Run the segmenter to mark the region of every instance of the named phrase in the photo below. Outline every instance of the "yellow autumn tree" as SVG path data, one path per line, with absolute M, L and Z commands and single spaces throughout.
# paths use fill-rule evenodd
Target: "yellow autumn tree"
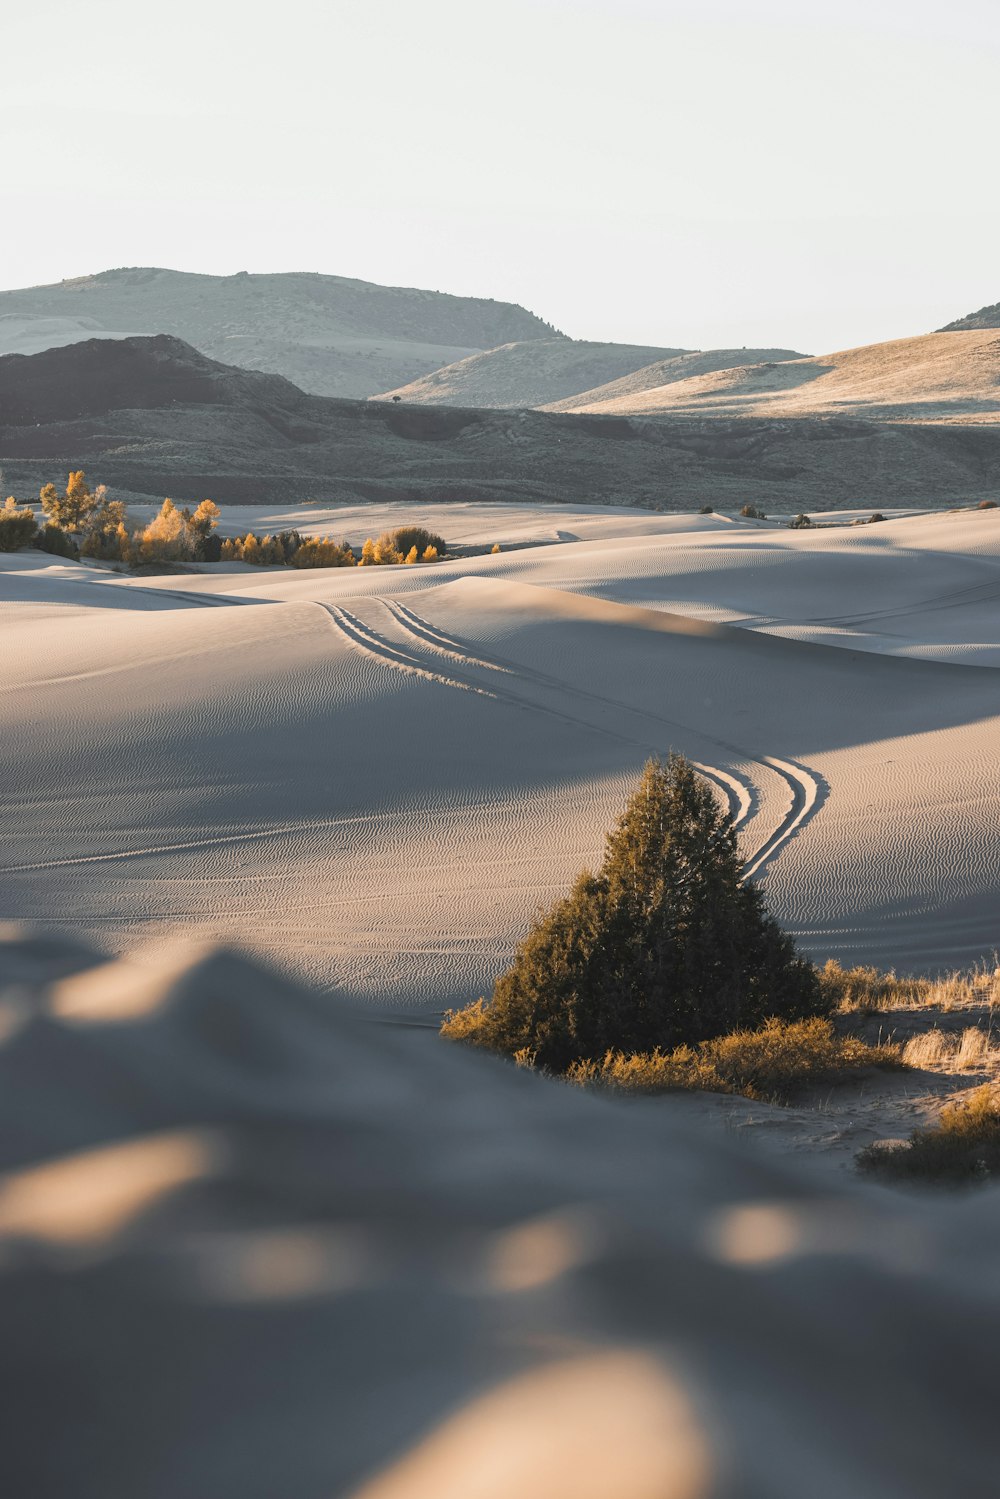
M 184 518 L 171 499 L 166 498 L 159 513 L 145 529 L 139 539 L 138 551 L 142 561 L 184 561 L 192 556 L 191 539 Z
M 395 538 L 392 533 L 387 532 L 380 535 L 374 544 L 374 559 L 377 565 L 395 565 L 403 562 L 403 555 L 398 548 Z
M 405 564 L 410 565 L 418 563 L 419 559 L 419 555 L 417 547 L 413 546 L 407 554 L 405 558 Z
M 422 560 L 426 564 L 438 561 L 438 551 L 436 547 L 432 546 L 428 546 L 423 553 Z
M 375 541 L 370 537 L 363 542 L 361 557 L 359 565 L 363 566 L 368 565 L 375 565 L 377 561 L 375 550 Z
M 129 538 L 126 507 L 122 501 L 108 500 L 106 486 L 99 486 L 94 497 L 100 502 L 87 520 L 80 555 L 108 561 L 126 561 L 129 554 Z
M 491 549 L 491 555 L 499 554 L 501 550 L 499 543 L 495 543 Z
M 93 512 L 102 502 L 104 487 L 100 485 L 98 495 L 92 494 L 86 483 L 85 474 L 83 470 L 70 472 L 64 494 L 59 495 L 53 483 L 46 484 L 40 492 L 41 507 L 51 522 L 69 533 L 77 533 L 84 529 L 86 523 Z

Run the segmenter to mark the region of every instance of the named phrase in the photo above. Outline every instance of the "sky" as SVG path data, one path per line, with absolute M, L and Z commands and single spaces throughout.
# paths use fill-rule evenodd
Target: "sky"
M 1000 2 L 992 0 L 627 0 L 507 0 L 491 7 L 466 0 L 177 0 L 154 9 L 123 0 L 37 0 L 5 10 L 0 98 L 0 288 L 40 284 L 129 264 L 208 272 L 309 270 L 519 302 L 574 337 L 684 347 L 782 346 L 813 354 L 923 332 L 1000 298 Z

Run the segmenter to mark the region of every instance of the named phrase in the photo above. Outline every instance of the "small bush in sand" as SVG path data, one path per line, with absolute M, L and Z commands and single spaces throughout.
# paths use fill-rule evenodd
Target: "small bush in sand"
M 740 510 L 739 514 L 745 518 L 760 520 L 766 520 L 767 516 L 763 511 L 751 504 L 745 504 Z
M 19 508 L 16 499 L 11 495 L 0 509 L 0 552 L 12 552 L 33 544 L 37 535 L 37 525 L 34 514 L 30 507 Z
M 856 1160 L 859 1169 L 868 1174 L 893 1181 L 949 1185 L 971 1185 L 988 1181 L 1000 1172 L 1000 1094 L 987 1083 L 974 1091 L 966 1101 L 949 1104 L 943 1110 L 936 1125 L 915 1131 L 903 1146 L 870 1145 L 859 1153 Z
M 604 861 L 596 877 L 584 870 L 568 896 L 538 918 L 517 950 L 512 967 L 497 980 L 492 1000 L 447 1013 L 441 1034 L 511 1056 L 527 1048 L 542 1067 L 562 1073 L 576 1061 L 603 1057 L 608 1051 L 641 1052 L 699 1042 L 742 1026 L 758 1025 L 773 1016 L 798 1019 L 821 1013 L 824 1002 L 812 965 L 804 961 L 766 910 L 757 886 L 743 879 L 731 815 L 720 808 L 709 786 L 681 756 L 672 755 L 666 765 L 651 760 L 622 818 L 608 837 Z
M 874 512 L 869 519 L 868 524 L 882 523 L 885 522 L 885 516 L 880 512 Z
M 714 508 L 710 505 L 705 505 L 699 508 L 698 515 L 708 515 L 714 513 Z
M 70 559 L 76 559 L 78 555 L 78 550 L 74 542 L 59 526 L 52 522 L 48 522 L 40 530 L 34 544 L 38 549 L 48 553 Z
M 984 510 L 998 508 L 998 504 L 995 500 L 985 499 L 978 503 L 977 509 Z
M 800 529 L 813 528 L 814 523 L 809 516 L 803 513 L 798 513 L 789 523 L 789 529 Z
M 738 1031 L 691 1047 L 685 1046 L 668 1053 L 659 1051 L 630 1055 L 610 1050 L 600 1062 L 577 1062 L 566 1071 L 568 1082 L 621 1092 L 650 1094 L 679 1089 L 734 1094 L 761 1101 L 786 1103 L 811 1086 L 854 1081 L 873 1067 L 898 1069 L 905 1065 L 900 1047 L 888 1044 L 870 1045 L 857 1038 L 837 1036 L 829 1019 L 818 1018 L 789 1022 L 773 1019 L 758 1029 Z
M 392 543 L 395 549 L 404 557 L 416 546 L 419 556 L 424 553 L 428 547 L 433 547 L 439 556 L 444 554 L 447 549 L 446 543 L 442 537 L 420 525 L 409 525 L 396 528 L 386 534 L 386 538 Z

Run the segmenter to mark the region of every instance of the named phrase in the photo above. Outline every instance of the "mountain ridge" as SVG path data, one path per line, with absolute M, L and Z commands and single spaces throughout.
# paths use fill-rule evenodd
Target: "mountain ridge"
M 0 292 L 0 352 L 39 352 L 56 342 L 86 341 L 97 334 L 114 337 L 171 334 L 226 364 L 278 373 L 316 394 L 360 397 L 413 378 L 473 353 L 513 340 L 558 339 L 565 336 L 517 304 L 418 289 L 394 287 L 313 272 L 241 273 L 224 277 L 148 266 L 105 271 L 49 285 Z

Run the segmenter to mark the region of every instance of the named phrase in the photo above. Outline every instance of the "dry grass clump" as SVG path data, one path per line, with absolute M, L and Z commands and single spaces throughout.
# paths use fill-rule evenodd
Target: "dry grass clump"
M 773 1019 L 757 1029 L 737 1031 L 693 1046 L 683 1046 L 669 1052 L 627 1054 L 609 1050 L 601 1061 L 579 1061 L 566 1071 L 567 1080 L 582 1086 L 596 1086 L 617 1091 L 652 1094 L 677 1089 L 736 1094 L 759 1101 L 784 1103 L 811 1086 L 851 1081 L 871 1067 L 898 1069 L 905 1065 L 901 1046 L 889 1044 L 870 1045 L 857 1038 L 836 1036 L 832 1023 L 823 1017 L 789 1022 Z M 529 1059 L 517 1056 L 519 1066 Z
M 950 1072 L 978 1071 L 989 1065 L 996 1058 L 996 1051 L 987 1032 L 976 1026 L 966 1028 L 960 1035 L 950 1035 L 937 1028 L 910 1039 L 904 1046 L 903 1057 L 908 1066 L 922 1069 L 940 1067 Z
M 936 1126 L 915 1131 L 903 1147 L 888 1148 L 875 1142 L 857 1155 L 857 1167 L 863 1172 L 889 1180 L 964 1185 L 987 1181 L 1000 1171 L 1000 1095 L 993 1086 L 987 1084 L 972 1093 L 967 1101 L 950 1104 L 944 1108 Z
M 946 1010 L 974 1004 L 1000 1004 L 1000 969 L 990 970 L 985 967 L 952 974 L 938 980 L 897 976 L 893 971 L 881 972 L 875 968 L 861 966 L 845 969 L 833 958 L 817 971 L 821 990 L 830 1007 L 841 1012 L 935 1006 Z

